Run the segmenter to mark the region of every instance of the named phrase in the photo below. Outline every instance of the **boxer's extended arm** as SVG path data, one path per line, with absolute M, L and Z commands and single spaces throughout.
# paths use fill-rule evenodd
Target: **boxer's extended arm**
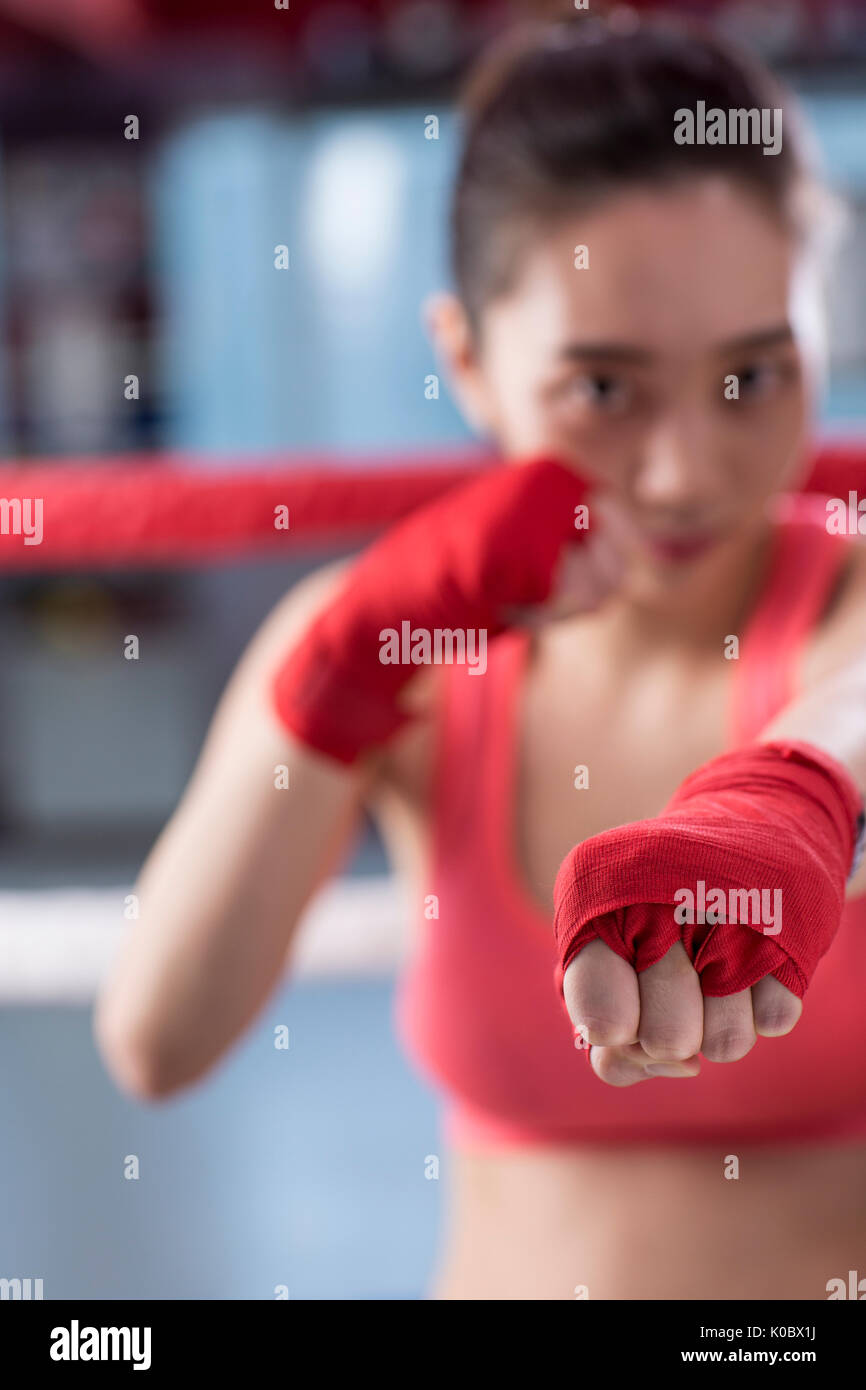
M 710 1060 L 735 1062 L 747 1054 L 758 1036 L 782 1036 L 796 1026 L 804 1005 L 771 974 L 741 993 L 721 998 L 702 996 L 696 972 L 680 942 L 659 963 L 637 976 L 631 966 L 601 941 L 591 943 L 566 971 L 565 991 L 572 1020 L 587 1017 L 591 1020 L 593 1070 L 610 1084 L 627 1086 L 651 1076 L 646 1067 L 663 1058 L 663 1065 L 684 1078 L 700 1070 L 699 1053 Z M 837 759 L 861 795 L 866 791 L 866 608 L 866 546 L 855 546 L 846 578 L 822 627 L 820 650 L 801 672 L 803 691 L 760 732 L 757 742 L 802 741 Z M 849 898 L 866 892 L 866 865 L 861 857 L 860 867 L 839 890 Z
M 735 1061 L 747 1054 L 757 1035 L 780 1036 L 797 1024 L 800 1003 L 770 974 L 745 991 L 726 998 L 700 998 L 694 970 L 680 942 L 657 964 L 635 977 L 633 967 L 598 939 L 566 971 L 565 998 L 572 1021 L 590 1018 L 589 1037 L 595 1044 L 591 1061 L 597 1074 L 612 1085 L 628 1085 L 657 1073 L 647 1070 L 662 1059 L 663 1075 L 696 1075 L 698 1050 L 716 1061 Z M 775 717 L 756 740 L 758 744 L 799 742 L 831 756 L 850 777 L 856 801 L 866 790 L 866 655 L 859 653 L 832 675 L 819 680 Z M 859 870 L 840 860 L 839 891 L 852 898 L 866 890 L 866 869 L 861 858 Z

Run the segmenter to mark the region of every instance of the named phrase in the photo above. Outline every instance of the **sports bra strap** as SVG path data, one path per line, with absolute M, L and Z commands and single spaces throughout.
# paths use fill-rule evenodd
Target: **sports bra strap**
M 778 499 L 769 573 L 762 593 L 746 627 L 734 675 L 729 717 L 729 746 L 738 747 L 753 740 L 781 709 L 793 700 L 800 691 L 800 664 L 805 644 L 824 611 L 850 551 L 845 537 L 827 533 L 826 510 L 823 497 L 794 494 Z

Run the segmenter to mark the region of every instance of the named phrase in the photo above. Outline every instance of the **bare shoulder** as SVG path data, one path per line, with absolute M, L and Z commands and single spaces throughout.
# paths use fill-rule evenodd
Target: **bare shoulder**
M 351 557 L 329 564 L 311 572 L 291 588 L 274 607 L 261 625 L 247 650 L 247 657 L 267 661 L 290 650 L 303 636 L 318 615 L 336 596 L 345 583 L 353 563 Z M 403 697 L 404 706 L 413 718 L 422 717 L 434 708 L 438 687 L 439 667 L 426 667 L 421 669 L 408 685 Z
M 322 566 L 310 572 L 292 586 L 276 604 L 260 627 L 258 635 L 264 639 L 266 635 L 286 641 L 298 640 L 318 614 L 338 593 L 351 566 L 351 558 L 345 558 Z
M 342 561 L 321 567 L 292 586 L 270 611 L 251 638 L 239 660 L 224 692 L 215 716 L 215 725 L 233 728 L 269 725 L 274 738 L 285 739 L 285 732 L 277 725 L 269 695 L 271 681 L 282 660 L 302 637 L 317 614 L 338 591 L 348 562 Z
M 350 573 L 353 561 L 351 556 L 321 567 L 309 573 L 282 597 L 264 620 L 249 644 L 236 672 L 232 683 L 256 696 L 280 662 L 303 637 L 320 612 L 337 596 Z M 423 667 L 408 684 L 401 700 L 411 720 L 401 733 L 367 758 L 367 785 L 373 795 L 381 788 L 399 788 L 414 799 L 421 797 L 428 778 L 433 718 L 437 705 L 441 667 Z
M 316 617 L 338 593 L 351 562 L 346 558 L 316 569 L 294 584 L 274 606 L 260 625 L 242 657 L 238 672 L 242 679 L 253 681 L 259 678 L 263 669 L 270 666 L 289 651 L 303 636 Z

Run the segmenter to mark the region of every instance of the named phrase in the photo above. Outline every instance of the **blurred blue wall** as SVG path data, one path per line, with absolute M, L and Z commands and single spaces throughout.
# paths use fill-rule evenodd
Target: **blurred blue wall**
M 455 160 L 454 121 L 443 116 L 438 139 L 425 139 L 425 108 L 405 111 L 311 116 L 292 120 L 254 113 L 203 117 L 170 138 L 155 172 L 154 238 L 162 297 L 161 374 L 169 418 L 167 444 L 211 451 L 321 448 L 346 453 L 404 449 L 465 439 L 468 433 L 445 389 L 437 400 L 425 399 L 425 378 L 436 369 L 420 316 L 425 295 L 446 283 L 446 202 Z M 274 269 L 275 246 L 288 247 L 289 269 Z
M 0 1009 L 0 1248 L 0 1277 L 43 1279 L 44 1298 L 273 1299 L 280 1284 L 295 1298 L 369 1299 L 423 1297 L 434 1245 L 441 1182 L 425 1178 L 425 1158 L 442 1154 L 432 1099 L 407 1070 L 390 1035 L 391 986 L 370 981 L 285 988 L 278 993 L 261 1021 L 210 1079 L 190 1093 L 156 1108 L 133 1105 L 115 1091 L 94 1055 L 87 1013 L 80 1009 Z M 275 1025 L 289 1026 L 290 1050 L 274 1050 Z M 129 1154 L 140 1162 L 138 1180 L 123 1177 Z

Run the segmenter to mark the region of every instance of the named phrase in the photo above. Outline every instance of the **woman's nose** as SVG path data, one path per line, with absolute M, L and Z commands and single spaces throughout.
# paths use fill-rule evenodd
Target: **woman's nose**
M 658 422 L 644 439 L 632 483 L 635 503 L 647 511 L 668 512 L 707 511 L 713 508 L 724 491 L 724 472 L 718 457 L 711 430 L 699 416 L 683 412 L 672 418 Z

